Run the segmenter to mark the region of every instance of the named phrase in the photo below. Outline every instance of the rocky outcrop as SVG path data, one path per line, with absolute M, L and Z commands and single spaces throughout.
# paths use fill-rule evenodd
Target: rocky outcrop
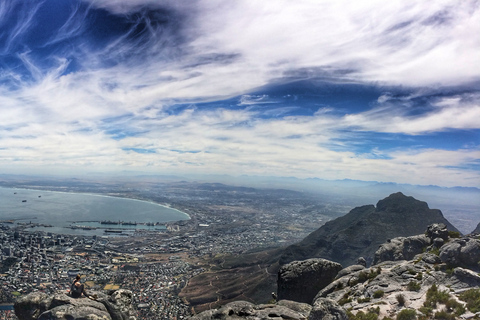
M 19 299 L 14 305 L 15 313 L 20 320 L 72 320 L 89 319 L 93 320 L 97 319 L 108 320 L 135 320 L 136 318 L 132 305 L 132 294 L 129 290 L 120 290 L 113 292 L 110 296 L 103 293 L 94 293 L 95 301 L 88 298 L 73 298 L 63 293 L 56 293 L 52 295 L 48 295 L 44 293 L 38 292 L 31 293 Z
M 375 252 L 381 244 L 390 239 L 398 237 L 408 237 L 424 233 L 428 226 L 435 223 L 446 225 L 449 231 L 459 231 L 445 219 L 440 210 L 428 208 L 427 203 L 399 193 L 395 193 L 378 202 L 376 206 L 368 205 L 355 208 L 346 215 L 329 222 L 312 233 L 299 243 L 286 248 L 280 260 L 280 264 L 285 264 L 293 261 L 304 260 L 310 258 L 322 258 L 335 261 L 345 266 L 355 264 L 358 257 L 362 256 L 366 258 L 368 264 L 372 263 Z M 445 238 L 444 234 L 440 233 L 437 238 Z
M 444 228 L 441 224 L 428 227 L 429 232 L 417 236 L 394 239 L 380 247 L 387 248 L 392 242 L 397 243 L 391 253 L 381 256 L 386 260 L 368 268 L 361 265 L 353 265 L 341 270 L 333 281 L 317 293 L 311 305 L 282 300 L 275 305 L 262 305 L 256 306 L 249 303 L 233 308 L 230 304 L 217 310 L 206 311 L 193 319 L 272 319 L 272 317 L 310 320 L 319 319 L 345 320 L 358 314 L 357 319 L 396 318 L 403 309 L 411 309 L 424 318 L 442 318 L 441 313 L 447 313 L 448 319 L 467 318 L 475 318 L 476 309 L 469 310 L 468 304 L 462 300 L 462 293 L 473 288 L 480 288 L 479 266 L 472 263 L 480 261 L 480 241 L 473 235 L 461 239 L 445 237 Z M 301 268 L 301 262 L 296 262 L 289 265 L 290 272 L 294 272 L 296 267 Z M 411 255 L 422 246 L 422 252 L 415 255 L 410 260 L 400 259 Z M 443 297 L 442 301 L 431 301 L 429 296 Z M 439 293 L 434 295 L 427 293 L 433 290 Z M 437 248 L 435 242 L 445 243 Z M 463 266 L 453 266 L 453 261 Z M 268 309 L 276 312 L 265 313 Z M 393 259 L 388 262 L 387 257 Z M 302 318 L 298 318 L 299 313 Z
M 431 240 L 424 235 L 416 235 L 418 236 L 404 237 L 399 237 L 389 240 L 385 243 L 381 245 L 377 251 L 375 252 L 373 264 L 377 264 L 381 262 L 388 261 L 408 260 L 413 259 L 414 256 L 422 252 L 430 244 Z
M 480 240 L 474 238 L 468 237 L 464 237 L 464 238 L 452 240 L 441 247 L 439 256 L 442 262 L 446 263 L 451 266 L 472 267 L 477 267 L 480 260 Z
M 218 309 L 205 311 L 190 318 L 192 320 L 197 320 L 220 319 L 229 320 L 248 319 L 252 320 L 271 319 L 282 319 L 301 320 L 308 319 L 311 309 L 302 305 L 302 304 L 292 308 L 292 305 L 296 302 L 285 302 L 291 307 L 286 307 L 282 305 L 282 301 L 276 304 L 271 304 L 255 305 L 252 303 L 244 301 L 235 301 L 227 304 Z M 304 311 L 295 311 L 293 308 L 300 310 L 307 309 Z
M 312 303 L 313 299 L 317 293 L 331 282 L 342 268 L 340 264 L 323 259 L 310 259 L 302 261 L 295 261 L 281 267 L 278 273 L 278 279 L 277 283 L 278 287 L 278 298 L 300 302 Z
M 315 300 L 313 307 L 308 319 L 311 320 L 347 320 L 348 318 L 347 314 L 344 308 L 343 308 L 336 302 L 332 300 L 324 298 L 320 298 Z

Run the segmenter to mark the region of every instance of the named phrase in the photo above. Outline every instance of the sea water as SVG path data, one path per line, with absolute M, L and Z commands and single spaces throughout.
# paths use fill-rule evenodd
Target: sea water
M 38 230 L 53 233 L 87 235 L 103 235 L 105 228 L 132 229 L 159 229 L 161 226 L 149 226 L 139 223 L 162 223 L 189 219 L 188 215 L 178 210 L 150 202 L 123 198 L 90 194 L 44 191 L 25 189 L 0 188 L 0 221 L 13 220 L 13 225 L 21 223 L 30 223 L 48 225 L 52 227 L 38 226 L 27 230 L 33 231 Z M 118 221 L 137 223 L 137 225 L 126 225 L 116 224 L 110 225 L 101 224 L 100 221 Z M 86 226 L 100 229 L 86 230 L 81 228 L 73 229 L 70 226 Z

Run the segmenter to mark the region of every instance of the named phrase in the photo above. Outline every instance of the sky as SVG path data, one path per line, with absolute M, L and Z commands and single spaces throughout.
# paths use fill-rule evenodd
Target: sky
M 98 173 L 142 172 L 152 174 L 215 174 L 378 181 L 424 185 L 480 187 L 480 1 L 429 1 L 219 0 L 2 0 L 0 4 L 0 173 L 83 175 Z

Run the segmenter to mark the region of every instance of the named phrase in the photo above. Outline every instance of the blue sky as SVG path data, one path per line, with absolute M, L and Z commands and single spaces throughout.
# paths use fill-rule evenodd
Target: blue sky
M 0 173 L 27 173 L 80 175 L 92 172 L 116 173 L 126 171 L 165 174 L 219 174 L 273 176 L 292 176 L 300 178 L 347 179 L 445 186 L 480 186 L 480 3 L 476 1 L 376 1 L 266 0 L 193 0 L 189 1 L 131 0 L 48 0 L 42 1 L 4 0 L 0 5 Z

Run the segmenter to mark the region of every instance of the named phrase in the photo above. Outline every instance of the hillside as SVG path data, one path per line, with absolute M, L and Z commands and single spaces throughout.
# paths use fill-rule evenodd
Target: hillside
M 397 192 L 378 202 L 376 206 L 368 205 L 355 208 L 346 215 L 329 222 L 310 234 L 302 241 L 286 248 L 280 260 L 280 265 L 296 260 L 303 260 L 316 257 L 332 260 L 346 266 L 354 264 L 359 257 L 365 257 L 369 265 L 372 261 L 373 254 L 380 244 L 391 238 L 402 236 L 409 236 L 421 233 L 432 223 L 444 223 L 450 231 L 458 231 L 450 222 L 445 219 L 441 211 L 437 209 L 430 209 L 427 203 Z
M 318 293 L 310 299 L 308 303 L 303 302 L 306 293 L 299 290 L 305 285 L 304 280 L 308 278 L 324 278 L 325 270 L 332 262 L 322 259 L 310 259 L 321 266 L 312 273 L 312 268 L 297 261 L 289 264 L 287 268 L 294 268 L 296 279 L 290 278 L 289 289 L 298 292 L 287 300 L 280 300 L 276 303 L 257 305 L 243 301 L 230 303 L 216 310 L 211 310 L 195 315 L 191 319 L 199 320 L 222 319 L 276 319 L 317 320 L 328 319 L 332 320 L 423 319 L 477 319 L 480 315 L 480 279 L 478 262 L 480 258 L 480 241 L 476 235 L 457 238 L 458 234 L 449 232 L 444 224 L 436 224 L 428 227 L 427 232 L 415 236 L 395 238 L 383 244 L 375 254 L 377 263 L 369 268 L 359 265 L 354 265 L 340 270 L 332 281 L 318 289 Z M 283 275 L 279 272 L 279 287 Z M 414 259 L 405 259 L 406 255 Z

